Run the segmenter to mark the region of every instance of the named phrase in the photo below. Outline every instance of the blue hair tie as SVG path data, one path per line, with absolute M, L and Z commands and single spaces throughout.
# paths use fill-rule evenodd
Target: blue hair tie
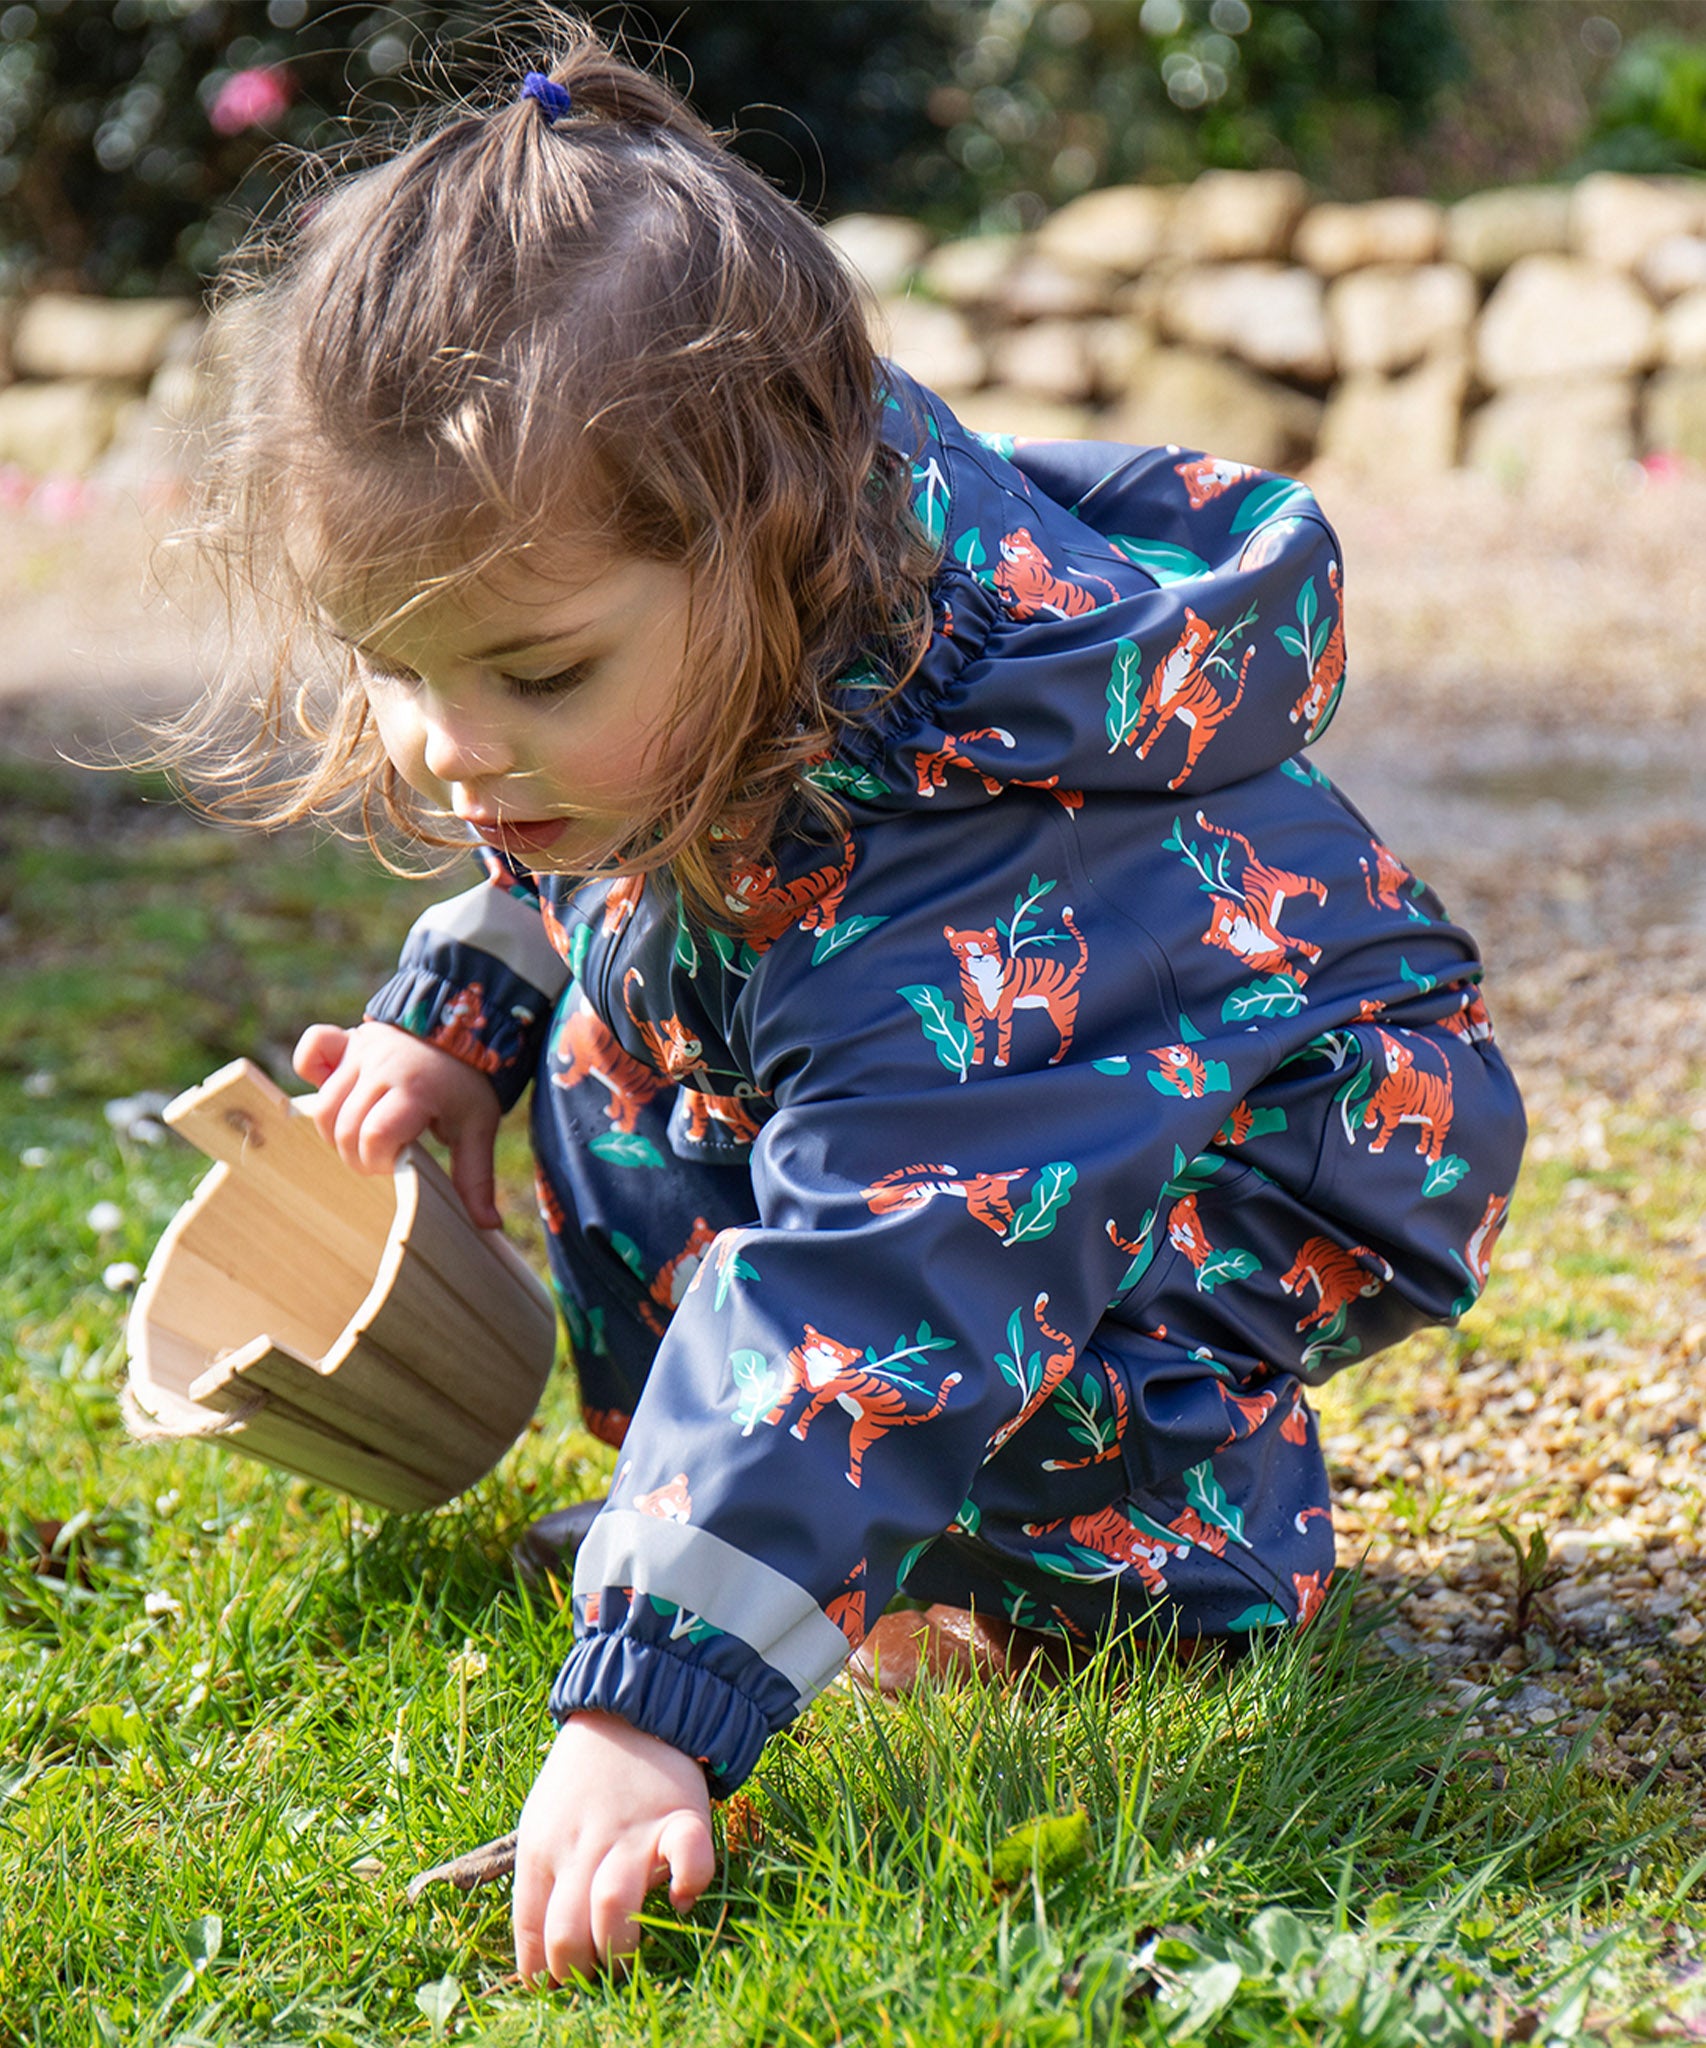
M 529 72 L 525 77 L 518 96 L 522 99 L 532 99 L 538 103 L 548 119 L 553 122 L 568 115 L 573 107 L 569 89 L 546 75 L 538 72 Z

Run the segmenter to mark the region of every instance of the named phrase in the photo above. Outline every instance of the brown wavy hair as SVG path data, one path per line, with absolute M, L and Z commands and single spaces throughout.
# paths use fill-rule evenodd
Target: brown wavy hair
M 908 511 L 908 467 L 881 441 L 879 378 L 855 285 L 817 226 L 729 151 L 665 83 L 621 58 L 580 20 L 552 13 L 549 77 L 569 91 L 573 110 L 556 120 L 505 80 L 501 101 L 456 109 L 389 160 L 300 186 L 288 229 L 254 237 L 224 285 L 212 327 L 222 405 L 189 538 L 215 561 L 232 611 L 253 612 L 270 651 L 258 682 L 227 685 L 166 736 L 157 755 L 212 813 L 266 826 L 353 812 L 376 851 L 387 836 L 465 849 L 400 781 L 381 748 L 351 652 L 324 629 L 316 595 L 442 589 L 568 536 L 689 570 L 691 615 L 687 677 L 637 801 L 646 827 L 589 862 L 586 872 L 670 870 L 698 914 L 720 923 L 726 867 L 835 806 L 802 776 L 836 747 L 851 716 L 831 686 L 856 663 L 869 662 L 885 686 L 862 704 L 866 716 L 911 672 L 928 637 L 933 548 Z

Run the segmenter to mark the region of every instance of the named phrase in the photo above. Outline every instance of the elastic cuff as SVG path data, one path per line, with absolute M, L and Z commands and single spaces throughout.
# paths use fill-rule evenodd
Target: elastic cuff
M 485 1075 L 506 1112 L 516 1104 L 533 1078 L 537 1059 L 537 1031 L 520 1029 L 513 1016 L 497 1006 L 497 1019 L 473 1029 L 452 1007 L 467 996 L 464 987 L 431 970 L 403 968 L 368 1002 L 364 1014 L 367 1020 L 389 1024 L 438 1047 Z
M 704 1764 L 712 1797 L 726 1797 L 751 1774 L 770 1730 L 762 1711 L 724 1680 L 703 1668 L 690 1665 L 660 1649 L 621 1634 L 604 1633 L 579 1641 L 564 1663 L 550 1694 L 550 1710 L 560 1722 L 576 1711 L 591 1709 L 609 1712 Z

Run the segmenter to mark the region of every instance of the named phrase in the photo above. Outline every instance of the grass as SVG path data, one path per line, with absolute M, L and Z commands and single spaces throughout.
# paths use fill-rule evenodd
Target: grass
M 648 2044 L 1346 2043 L 1644 2040 L 1706 2027 L 1706 1998 L 1686 2003 L 1700 1940 L 1700 1834 L 1659 1767 L 1619 1778 L 1593 1768 L 1593 1731 L 1490 1734 L 1408 1663 L 1381 1656 L 1345 1590 L 1311 1631 L 1227 1669 L 1163 1664 L 1024 1698 L 978 1689 L 891 1706 L 826 1695 L 720 1814 L 720 1878 L 686 1923 L 659 1906 L 643 1963 L 628 1981 L 542 2000 L 508 1984 L 508 1886 L 401 1901 L 414 1871 L 509 1828 L 550 1734 L 541 1702 L 566 1640 L 559 1590 L 520 1582 L 508 1546 L 534 1509 L 598 1489 L 608 1455 L 579 1430 L 566 1381 L 495 1476 L 437 1515 L 386 1519 L 208 1448 L 128 1444 L 119 1419 L 123 1286 L 200 1170 L 187 1151 L 140 1141 L 103 1114 L 112 1098 L 184 1085 L 240 1051 L 272 1060 L 311 1017 L 348 1015 L 379 976 L 422 894 L 330 846 L 228 840 L 104 784 L 94 831 L 84 785 L 15 769 L 6 787 L 9 947 L 0 995 L 0 1729 L 0 2041 L 41 2044 L 494 2042 Z M 1616 1284 L 1641 1263 L 1557 1172 L 1530 1197 L 1527 1242 L 1558 1241 L 1456 1339 L 1459 1360 L 1523 1361 L 1565 1327 L 1631 1328 L 1643 1311 Z M 1364 1429 L 1442 1364 L 1440 1348 L 1415 1350 L 1390 1379 L 1338 1382 L 1335 1428 Z M 1657 1133 L 1632 1165 L 1614 1132 L 1611 1175 L 1645 1174 L 1650 1227 L 1663 1240 L 1684 1156 Z M 1411 1485 L 1396 1510 L 1426 1532 L 1453 1513 L 1442 1489 Z M 511 1137 L 500 1162 L 511 1214 L 526 1211 L 526 1158 Z

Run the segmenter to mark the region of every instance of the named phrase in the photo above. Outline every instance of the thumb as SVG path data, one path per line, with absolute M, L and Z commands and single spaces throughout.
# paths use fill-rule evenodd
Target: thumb
M 460 1131 L 451 1139 L 451 1179 L 471 1219 L 477 1227 L 491 1229 L 501 1227 L 501 1217 L 496 1205 L 493 1143 L 490 1131 Z
M 318 1088 L 326 1082 L 341 1062 L 350 1034 L 339 1026 L 316 1023 L 305 1030 L 294 1048 L 292 1061 L 295 1072 L 312 1086 Z
M 680 1808 L 666 1820 L 658 1838 L 658 1858 L 668 1866 L 670 1877 L 669 1898 L 676 1911 L 684 1913 L 695 1904 L 715 1875 L 715 1855 L 710 1829 L 704 1815 Z

